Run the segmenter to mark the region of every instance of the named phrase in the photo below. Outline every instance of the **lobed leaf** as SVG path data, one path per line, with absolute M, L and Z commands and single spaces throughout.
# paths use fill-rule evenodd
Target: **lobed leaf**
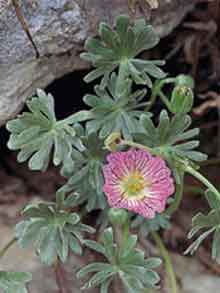
M 16 225 L 16 235 L 19 244 L 23 249 L 31 245 L 33 246 L 36 253 L 40 258 L 42 262 L 48 265 L 53 265 L 58 257 L 63 263 L 67 260 L 69 249 L 76 254 L 81 254 L 82 250 L 81 246 L 83 242 L 83 233 L 94 233 L 94 229 L 87 225 L 81 223 L 80 218 L 77 214 L 68 212 L 62 209 L 63 205 L 59 206 L 53 203 L 46 203 L 31 204 L 24 209 L 23 214 L 25 218 L 24 220 Z
M 18 272 L 12 272 L 0 271 L 0 287 L 3 291 L 5 293 L 26 293 L 28 292 L 25 286 L 26 286 L 26 283 L 30 282 L 32 278 L 32 276 L 30 273 Z
M 165 64 L 161 61 L 146 61 L 134 58 L 143 51 L 150 49 L 160 41 L 151 25 L 146 25 L 144 19 L 136 21 L 131 25 L 128 16 L 121 15 L 116 20 L 116 27 L 114 31 L 108 24 L 102 22 L 99 26 L 99 35 L 100 39 L 94 38 L 88 38 L 85 44 L 85 48 L 88 52 L 80 54 L 81 58 L 92 63 L 92 64 L 96 69 L 89 73 L 84 79 L 87 83 L 103 75 L 101 82 L 101 88 L 105 88 L 111 72 L 119 66 L 119 77 L 117 85 L 117 93 L 122 93 L 123 89 L 123 83 L 130 77 L 135 83 L 144 85 L 146 84 L 150 87 L 153 85 L 149 76 L 160 79 L 165 77 L 164 72 L 157 66 Z
M 72 158 L 72 150 L 75 148 L 81 150 L 82 148 L 82 144 L 76 136 L 76 133 L 72 124 L 81 121 L 86 120 L 91 118 L 91 114 L 87 111 L 81 111 L 62 121 L 57 121 L 55 114 L 53 95 L 47 94 L 41 90 L 37 90 L 37 95 L 28 100 L 26 104 L 30 112 L 24 112 L 15 119 L 8 122 L 6 127 L 11 134 L 8 143 L 8 147 L 13 150 L 19 150 L 17 159 L 20 163 L 29 160 L 28 166 L 32 170 L 40 170 L 45 171 L 49 164 L 52 156 L 54 165 L 58 166 L 58 165 L 62 164 L 63 168 L 71 172 L 74 165 Z
M 84 284 L 83 289 L 86 289 L 99 286 L 102 293 L 110 292 L 110 284 L 119 278 L 121 279 L 124 287 L 128 290 L 136 290 L 127 292 L 142 292 L 139 290 L 155 287 L 159 281 L 159 276 L 153 269 L 157 268 L 162 262 L 157 258 L 153 258 L 145 259 L 144 252 L 136 248 L 137 240 L 137 235 L 129 235 L 123 245 L 119 248 L 115 242 L 112 228 L 108 228 L 103 232 L 102 243 L 98 243 L 91 240 L 84 241 L 84 244 L 93 250 L 105 256 L 107 262 L 92 263 L 80 269 L 77 275 L 78 278 L 84 278 L 90 276 L 91 273 L 96 273 Z

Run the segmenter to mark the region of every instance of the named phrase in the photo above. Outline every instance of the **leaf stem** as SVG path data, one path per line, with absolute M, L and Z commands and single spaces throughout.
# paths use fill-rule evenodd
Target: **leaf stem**
M 153 89 L 152 93 L 147 106 L 146 105 L 145 110 L 146 112 L 150 111 L 150 110 L 154 104 L 156 100 L 158 93 L 156 89 Z
M 71 290 L 69 290 L 68 285 L 68 281 L 67 281 L 64 269 L 62 266 L 62 265 L 58 259 L 54 265 L 54 269 L 56 282 L 58 288 L 58 292 L 61 293 L 71 293 Z
M 218 199 L 219 201 L 220 199 L 220 194 L 219 192 L 213 184 L 209 182 L 209 180 L 204 176 L 196 170 L 190 166 L 186 166 L 184 170 L 193 176 L 203 183 L 209 190 L 215 194 Z
M 179 292 L 177 283 L 176 276 L 169 253 L 164 244 L 161 238 L 157 232 L 151 232 L 151 234 L 160 251 L 160 253 L 164 261 L 165 268 L 166 270 L 170 285 L 171 291 L 171 293 L 177 293 Z
M 166 96 L 164 95 L 162 91 L 161 90 L 158 94 L 163 103 L 165 104 L 168 109 L 170 109 L 170 103 Z
M 0 252 L 0 258 L 2 258 L 6 253 L 17 241 L 16 237 L 15 237 L 7 243 Z
M 123 243 L 123 244 L 127 241 L 129 234 L 129 221 L 128 219 L 126 223 L 124 223 L 124 225 L 122 227 Z
M 158 96 L 159 96 L 166 106 L 169 108 L 169 102 L 165 95 L 164 95 L 162 91 L 162 87 L 166 84 L 170 83 L 174 83 L 175 82 L 175 78 L 165 78 L 167 79 L 159 80 L 161 81 L 155 83 L 153 87 L 151 96 L 149 100 L 149 105 L 146 106 L 145 111 L 150 111 L 150 110 L 155 102 L 157 97 Z

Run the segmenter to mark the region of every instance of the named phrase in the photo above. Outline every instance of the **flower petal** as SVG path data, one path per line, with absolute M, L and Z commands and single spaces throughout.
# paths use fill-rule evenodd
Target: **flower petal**
M 159 157 L 152 156 L 149 152 L 142 150 L 130 149 L 129 151 L 123 152 L 117 152 L 110 154 L 107 158 L 108 164 L 103 167 L 103 171 L 105 180 L 105 184 L 103 190 L 107 197 L 110 206 L 112 207 L 123 208 L 141 215 L 147 218 L 152 218 L 156 215 L 154 214 L 163 212 L 165 208 L 167 198 L 173 194 L 175 190 L 173 178 L 171 176 L 171 171 L 167 166 L 165 161 Z M 128 187 L 131 179 L 135 181 L 131 183 L 131 186 L 137 182 L 137 187 L 143 188 L 139 192 L 137 188 L 137 194 L 126 190 L 123 184 L 125 181 Z M 141 183 L 137 180 L 142 180 Z M 143 177 L 144 179 L 144 185 L 143 183 Z

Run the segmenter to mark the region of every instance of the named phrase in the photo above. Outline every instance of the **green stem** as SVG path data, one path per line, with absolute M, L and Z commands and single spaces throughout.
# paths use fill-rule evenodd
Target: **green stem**
M 15 237 L 7 243 L 0 252 L 0 258 L 2 258 L 5 254 L 17 241 L 17 240 Z
M 161 90 L 158 94 L 161 99 L 168 109 L 170 109 L 170 102 L 169 101 L 163 93 Z
M 123 240 L 123 244 L 127 241 L 129 234 L 129 220 L 127 220 L 127 221 L 122 227 L 122 232 Z
M 150 110 L 155 102 L 157 97 L 158 96 L 159 96 L 166 106 L 169 108 L 169 102 L 166 97 L 163 93 L 162 91 L 162 87 L 166 84 L 170 83 L 174 83 L 175 82 L 175 78 L 167 78 L 165 79 L 160 81 L 155 84 L 152 90 L 152 92 L 151 96 L 149 100 L 149 105 L 146 106 L 145 111 L 150 111 Z
M 167 209 L 165 213 L 166 215 L 170 216 L 179 208 L 182 198 L 183 192 L 184 178 L 184 174 L 179 175 L 181 176 L 181 182 L 178 184 L 176 184 L 176 191 L 174 201 Z
M 186 166 L 185 169 L 186 173 L 187 172 L 196 178 L 204 184 L 209 190 L 215 194 L 218 199 L 219 201 L 220 199 L 220 194 L 219 192 L 212 183 L 210 183 L 208 179 L 196 170 L 190 166 Z
M 118 246 L 119 250 L 122 249 L 123 249 L 124 244 L 127 240 L 129 235 L 129 222 L 128 220 L 125 224 L 121 225 L 118 224 L 114 225 L 113 224 L 114 231 L 116 242 Z
M 152 107 L 156 101 L 157 95 L 158 93 L 155 88 L 152 92 L 152 93 L 147 106 L 145 107 L 145 111 L 147 112 L 151 110 Z
M 71 293 L 71 290 L 68 285 L 68 281 L 66 275 L 66 273 L 62 264 L 58 258 L 54 265 L 55 278 L 59 293 Z
M 174 270 L 169 253 L 164 244 L 161 238 L 157 232 L 151 232 L 153 238 L 157 245 L 161 255 L 164 261 L 165 268 L 166 270 L 170 285 L 171 292 L 169 293 L 177 293 L 179 292 L 176 278 L 176 274 L 175 274 Z
M 184 191 L 193 195 L 202 195 L 203 197 L 204 193 L 204 189 L 198 186 L 189 185 L 185 185 L 187 186 L 184 186 Z

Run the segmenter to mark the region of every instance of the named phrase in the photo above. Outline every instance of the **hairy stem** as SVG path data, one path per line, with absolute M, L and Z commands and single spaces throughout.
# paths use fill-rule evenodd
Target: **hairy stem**
M 62 265 L 58 259 L 54 265 L 54 268 L 56 283 L 59 291 L 57 292 L 62 293 L 71 293 L 71 290 L 67 287 L 68 282 L 66 278 L 66 274 L 64 269 Z
M 113 285 L 114 289 L 114 293 L 123 293 L 124 291 L 124 287 L 122 283 L 122 281 L 120 277 L 121 276 L 117 276 L 115 280 L 114 281 Z
M 169 293 L 177 293 L 179 292 L 177 282 L 176 277 L 172 263 L 170 257 L 169 253 L 164 244 L 161 238 L 157 232 L 151 232 L 151 234 L 160 251 L 161 257 L 163 258 L 165 267 L 169 281 L 171 292 Z
M 220 200 L 220 194 L 219 192 L 214 185 L 210 182 L 209 181 L 208 179 L 196 170 L 190 166 L 187 166 L 185 169 L 186 173 L 187 172 L 196 178 L 204 184 L 210 191 L 214 193 L 219 200 Z
M 124 248 L 123 247 L 124 244 L 127 240 L 129 233 L 129 223 L 128 221 L 122 225 L 114 225 L 114 232 L 115 240 L 117 244 L 118 248 L 118 253 L 120 253 L 120 250 Z M 124 292 L 124 287 L 121 279 L 119 275 L 118 274 L 113 283 L 114 291 L 114 293 L 120 293 Z M 116 264 L 117 262 L 117 257 L 115 260 Z
M 0 258 L 2 258 L 6 253 L 17 241 L 17 240 L 15 237 L 7 243 L 0 252 Z

